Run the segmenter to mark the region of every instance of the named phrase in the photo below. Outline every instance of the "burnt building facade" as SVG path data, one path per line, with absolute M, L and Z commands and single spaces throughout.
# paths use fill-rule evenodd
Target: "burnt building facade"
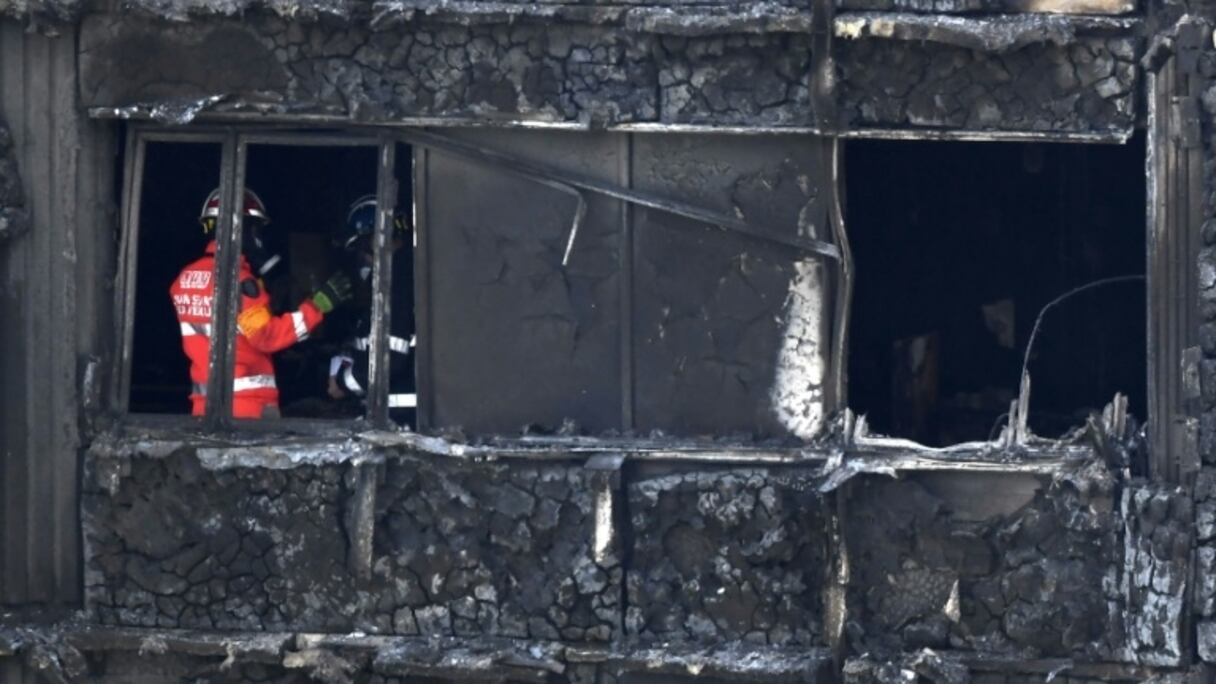
M 1204 1 L 995 0 L 652 3 L 302 0 L 92 3 L 69 0 L 0 0 L 0 563 L 0 681 L 622 682 L 717 681 L 982 684 L 1209 681 L 1216 658 L 1216 9 Z M 351 201 L 374 195 L 379 210 L 358 296 L 274 361 L 282 418 L 232 419 L 244 216 L 233 207 L 254 188 L 273 219 L 264 234 L 283 265 L 262 283 L 285 311 L 350 263 L 338 240 Z M 354 318 L 367 323 L 364 398 L 326 391 L 326 369 L 345 347 Z M 210 378 L 193 389 L 182 347 L 182 307 L 208 316 Z M 214 299 L 174 301 L 169 286 L 215 237 Z M 218 187 L 221 209 L 213 237 L 198 229 L 199 206 Z M 206 393 L 206 412 L 191 417 L 189 395 Z

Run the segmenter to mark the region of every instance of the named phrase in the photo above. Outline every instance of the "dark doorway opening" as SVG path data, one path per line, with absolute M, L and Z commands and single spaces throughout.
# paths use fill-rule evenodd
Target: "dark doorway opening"
M 866 414 L 874 432 L 909 438 L 931 446 L 988 439 L 996 434 L 1017 392 L 1023 353 L 1041 307 L 1068 290 L 1102 278 L 1145 273 L 1145 151 L 1142 135 L 1125 145 L 863 141 L 847 143 L 846 223 L 854 255 L 856 273 L 848 364 L 851 409 Z M 1029 423 L 1034 433 L 1054 438 L 1083 423 L 1088 412 L 1100 409 L 1117 391 L 1129 396 L 1129 411 L 1146 416 L 1146 291 L 1142 280 L 1089 289 L 1047 312 L 1030 358 L 1031 392 Z

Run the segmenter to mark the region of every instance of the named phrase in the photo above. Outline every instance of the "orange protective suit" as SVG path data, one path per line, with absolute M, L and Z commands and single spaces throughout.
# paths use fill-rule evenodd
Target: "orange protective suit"
M 277 415 L 278 397 L 271 355 L 307 338 L 324 316 L 312 301 L 306 300 L 294 311 L 275 316 L 269 310 L 269 297 L 242 254 L 239 265 L 238 286 L 241 292 L 241 304 L 237 322 L 233 390 L 233 416 L 239 418 L 260 418 L 267 415 Z M 216 242 L 211 240 L 203 257 L 185 267 L 171 286 L 170 292 L 180 324 L 183 348 L 190 361 L 192 414 L 198 416 L 204 414 L 210 355 L 212 302 L 214 294 Z

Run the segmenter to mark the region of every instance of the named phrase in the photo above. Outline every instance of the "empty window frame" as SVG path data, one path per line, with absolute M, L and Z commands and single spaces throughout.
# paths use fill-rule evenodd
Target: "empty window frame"
M 1040 311 L 1060 294 L 1095 281 L 1116 279 L 1063 300 L 1045 314 L 1029 356 L 1030 394 L 1028 426 L 1036 435 L 1055 438 L 1085 423 L 1088 412 L 1099 410 L 1118 392 L 1128 396 L 1131 414 L 1147 416 L 1145 253 L 1144 139 L 1138 136 L 1125 145 L 869 141 L 847 143 L 848 186 L 846 219 L 856 268 L 849 360 L 850 408 L 866 416 L 874 432 L 908 438 L 933 447 L 992 439 L 1006 423 L 1012 400 L 1018 396 L 1022 363 Z
M 263 132 L 232 129 L 174 132 L 135 126 L 128 137 L 124 184 L 119 306 L 123 314 L 113 402 L 121 413 L 203 414 L 211 426 L 229 425 L 234 414 L 250 418 L 248 388 L 257 382 L 277 389 L 279 410 L 260 412 L 259 417 L 348 418 L 365 416 L 383 426 L 390 420 L 413 424 L 412 291 L 413 251 L 409 215 L 411 187 L 407 147 L 403 174 L 397 167 L 397 145 L 384 139 L 346 135 Z M 315 325 L 317 307 L 304 305 L 338 273 L 346 274 L 352 297 Z M 236 338 L 240 329 L 264 332 L 256 346 L 273 361 L 268 373 L 250 353 L 255 337 Z M 358 216 L 372 221 L 369 234 L 352 235 L 351 208 L 364 207 Z M 373 293 L 391 291 L 394 271 L 399 274 L 401 296 L 376 297 Z M 269 304 L 269 316 L 249 314 L 253 301 Z M 191 363 L 220 373 L 191 374 Z M 212 190 L 218 190 L 218 207 L 205 205 Z M 196 343 L 193 349 L 185 343 L 187 326 Z M 394 298 L 400 313 L 391 316 Z

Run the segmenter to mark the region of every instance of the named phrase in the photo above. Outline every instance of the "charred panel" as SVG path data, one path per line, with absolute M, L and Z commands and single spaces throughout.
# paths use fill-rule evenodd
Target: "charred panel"
M 113 461 L 93 459 L 83 499 L 88 554 L 86 602 L 93 620 L 105 625 L 193 629 L 346 632 L 432 637 L 498 636 L 569 641 L 606 641 L 617 635 L 622 574 L 614 548 L 593 551 L 600 476 L 575 464 L 469 464 L 451 459 L 397 457 L 380 467 L 374 492 L 362 491 L 357 465 L 329 460 L 323 451 L 287 467 L 215 467 L 215 460 L 181 448 L 167 458 L 137 453 Z M 350 525 L 356 501 L 369 495 L 374 504 L 367 530 Z M 351 561 L 351 547 L 371 550 L 366 573 Z
M 813 435 L 821 423 L 828 353 L 828 264 L 821 258 L 781 245 L 651 209 L 634 210 L 634 349 L 636 368 L 636 428 L 690 434 Z M 672 135 L 635 137 L 632 176 L 634 187 L 738 216 L 766 235 L 831 239 L 826 221 L 825 146 L 819 138 L 783 136 L 760 138 Z
M 847 632 L 853 651 L 961 648 L 995 652 L 1116 659 L 1124 644 L 1124 590 L 1120 585 L 1123 551 L 1119 543 L 1123 524 L 1109 479 L 1046 483 L 1027 477 L 967 475 L 925 475 L 901 480 L 867 479 L 853 489 L 845 529 L 852 569 Z
M 429 362 L 434 381 L 429 398 L 431 426 L 460 427 L 474 433 L 518 433 L 522 428 L 555 431 L 570 423 L 594 433 L 621 426 L 619 319 L 619 239 L 622 207 L 617 201 L 587 193 L 587 211 L 566 265 L 562 265 L 578 201 L 567 194 L 507 171 L 437 152 L 428 152 L 425 166 L 426 186 L 424 230 L 429 272 Z M 585 176 L 613 181 L 622 165 L 623 145 L 616 135 L 515 133 L 466 133 L 465 140 L 493 142 L 493 148 Z

